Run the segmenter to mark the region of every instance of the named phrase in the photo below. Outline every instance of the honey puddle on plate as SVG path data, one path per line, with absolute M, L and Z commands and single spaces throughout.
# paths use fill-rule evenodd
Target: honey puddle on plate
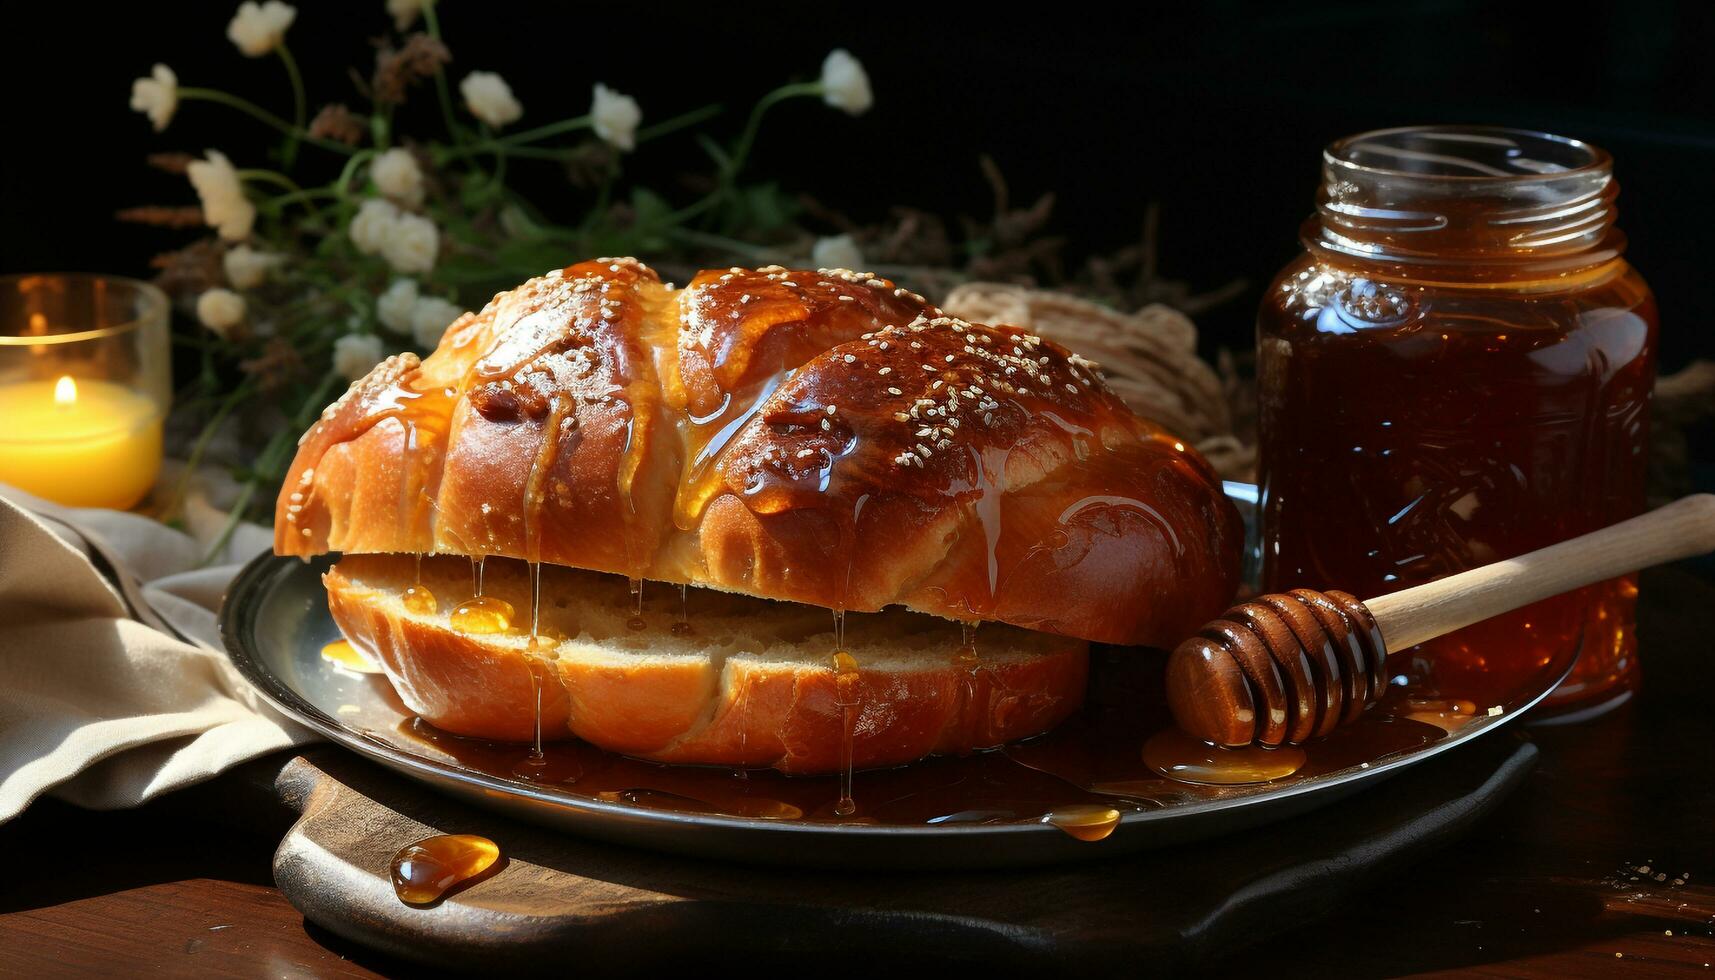
M 1294 781 L 1376 763 L 1449 737 L 1445 728 L 1404 716 L 1418 708 L 1401 697 L 1389 698 L 1352 725 L 1301 748 L 1222 750 L 1173 730 L 1162 695 L 1160 657 L 1135 651 L 1099 650 L 1092 653 L 1092 681 L 1086 707 L 1054 731 L 1032 739 L 961 757 L 936 757 L 898 768 L 790 777 L 774 771 L 662 765 L 608 752 L 577 740 L 550 740 L 541 745 L 498 743 L 454 736 L 412 717 L 384 736 L 415 754 L 446 759 L 461 767 L 597 804 L 617 803 L 667 811 L 786 821 L 801 820 L 898 826 L 965 824 L 1046 824 L 1078 840 L 1097 842 L 1111 836 L 1130 815 L 1182 804 L 1254 795 Z M 860 676 L 861 664 L 834 656 L 829 669 L 849 677 Z

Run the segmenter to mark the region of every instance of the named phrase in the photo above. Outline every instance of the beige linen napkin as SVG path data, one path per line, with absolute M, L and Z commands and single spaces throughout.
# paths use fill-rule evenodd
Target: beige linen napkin
M 209 538 L 225 517 L 198 496 L 187 507 L 188 535 L 133 513 L 61 507 L 0 484 L 0 823 L 14 817 L 44 792 L 100 810 L 136 805 L 162 793 L 203 780 L 252 758 L 315 738 L 262 701 L 220 652 L 214 617 L 226 585 L 245 559 L 270 546 L 271 534 L 258 526 L 242 525 L 214 564 L 198 567 L 206 547 L 193 534 Z M 193 643 L 140 623 L 88 555 L 128 576 L 155 614 Z

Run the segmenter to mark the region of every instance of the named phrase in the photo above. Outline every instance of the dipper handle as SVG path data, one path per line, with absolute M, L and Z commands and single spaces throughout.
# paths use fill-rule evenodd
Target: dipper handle
M 1403 649 L 1534 602 L 1639 569 L 1715 550 L 1715 494 L 1696 494 L 1628 520 L 1555 545 L 1370 600 L 1365 603 L 1380 628 L 1387 650 Z
M 1167 698 L 1177 724 L 1191 735 L 1225 746 L 1297 744 L 1355 719 L 1386 690 L 1386 651 L 1404 649 L 1530 603 L 1649 566 L 1715 550 L 1715 495 L 1697 494 L 1612 526 L 1533 552 L 1359 603 L 1344 593 L 1304 590 L 1267 595 L 1234 607 L 1178 647 L 1168 659 Z

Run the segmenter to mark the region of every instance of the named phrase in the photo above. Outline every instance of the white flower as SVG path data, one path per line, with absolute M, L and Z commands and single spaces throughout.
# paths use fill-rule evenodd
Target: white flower
M 178 88 L 176 74 L 166 65 L 158 63 L 153 66 L 151 77 L 134 79 L 129 108 L 147 115 L 156 132 L 164 131 L 174 115 L 178 102 Z
M 493 72 L 477 71 L 469 74 L 460 82 L 460 92 L 464 99 L 467 108 L 476 118 L 492 127 L 499 128 L 518 120 L 522 114 L 522 107 L 513 94 L 509 86 L 501 76 Z
M 869 78 L 861 63 L 845 49 L 835 49 L 824 60 L 820 81 L 823 91 L 823 99 L 829 105 L 853 115 L 861 115 L 873 105 L 873 98 Z
M 375 158 L 370 167 L 370 175 L 383 195 L 396 201 L 413 207 L 421 204 L 424 196 L 423 175 L 415 157 L 408 149 L 395 147 L 384 152 Z
M 642 115 L 636 99 L 610 89 L 603 84 L 597 82 L 594 86 L 590 112 L 594 130 L 601 139 L 623 151 L 631 151 L 635 146 L 635 134 Z
M 283 43 L 285 33 L 296 17 L 296 8 L 279 0 L 267 0 L 259 4 L 250 0 L 246 0 L 229 23 L 226 36 L 248 57 L 259 57 L 267 55 Z
M 206 224 L 217 229 L 220 237 L 229 240 L 242 240 L 250 234 L 255 218 L 255 208 L 244 195 L 242 183 L 235 169 L 227 158 L 218 151 L 208 150 L 205 160 L 191 162 L 187 168 L 187 174 L 199 196 Z
M 225 253 L 222 260 L 224 272 L 229 283 L 239 289 L 250 289 L 260 285 L 265 281 L 268 271 L 282 261 L 283 257 L 277 254 L 253 250 L 249 246 L 241 244 Z
M 410 333 L 413 325 L 412 315 L 419 296 L 417 283 L 413 280 L 401 278 L 394 281 L 377 299 L 376 308 L 377 319 L 388 329 L 398 333 Z
M 411 314 L 411 333 L 418 345 L 431 351 L 438 346 L 448 327 L 465 313 L 460 306 L 439 297 L 426 296 L 417 299 Z
M 425 4 L 424 0 L 386 0 L 386 10 L 393 17 L 396 29 L 400 31 L 406 30 L 420 15 Z
M 224 288 L 212 288 L 197 296 L 196 311 L 199 321 L 212 332 L 223 339 L 227 337 L 231 328 L 242 322 L 246 312 L 245 300 L 237 293 Z
M 862 253 L 852 236 L 848 234 L 819 238 L 814 244 L 812 251 L 812 262 L 822 268 L 860 270 L 864 261 Z
M 364 201 L 349 225 L 348 233 L 355 247 L 364 254 L 377 254 L 381 252 L 385 244 L 392 236 L 402 214 L 393 202 L 380 198 L 369 198 Z
M 333 351 L 333 369 L 346 380 L 354 382 L 366 375 L 382 360 L 383 350 L 380 338 L 373 334 L 350 333 L 340 337 L 335 341 Z
M 429 218 L 403 212 L 392 226 L 391 232 L 382 244 L 381 254 L 394 271 L 402 273 L 427 273 L 434 267 L 439 247 L 439 231 Z

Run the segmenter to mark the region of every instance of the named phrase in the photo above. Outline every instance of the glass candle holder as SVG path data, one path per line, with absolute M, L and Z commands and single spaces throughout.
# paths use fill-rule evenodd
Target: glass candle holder
M 0 275 L 0 482 L 64 505 L 126 509 L 142 501 L 156 480 L 161 464 L 163 423 L 171 401 L 169 303 L 164 293 L 150 284 L 126 278 L 83 274 Z

